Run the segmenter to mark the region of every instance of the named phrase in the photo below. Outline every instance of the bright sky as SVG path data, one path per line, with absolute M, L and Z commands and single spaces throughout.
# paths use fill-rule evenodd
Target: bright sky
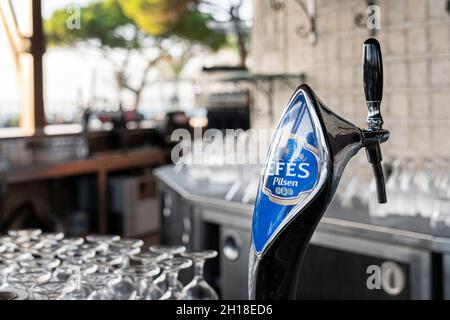
M 73 104 L 81 93 L 85 101 L 90 96 L 93 87 L 98 96 L 104 96 L 113 100 L 117 97 L 111 97 L 111 93 L 115 92 L 115 85 L 112 75 L 110 64 L 104 60 L 98 52 L 91 50 L 52 48 L 47 51 L 44 58 L 46 107 L 51 108 L 56 104 L 68 103 Z M 17 80 L 15 74 L 13 61 L 10 53 L 5 52 L 6 40 L 4 33 L 0 26 L 0 86 L 1 90 L 0 99 L 0 110 L 17 102 L 18 98 Z M 43 18 L 49 18 L 54 10 L 72 4 L 83 5 L 93 0 L 43 0 Z M 13 0 L 12 2 L 20 25 L 21 21 L 26 18 L 27 8 L 23 0 Z M 243 10 L 244 14 L 247 18 L 251 18 L 251 1 L 248 1 Z M 132 70 L 136 70 L 138 75 L 142 67 L 138 61 L 134 61 L 131 65 Z M 159 98 L 152 93 L 148 93 L 144 98 L 150 100 Z M 219 0 L 224 2 L 237 0 Z

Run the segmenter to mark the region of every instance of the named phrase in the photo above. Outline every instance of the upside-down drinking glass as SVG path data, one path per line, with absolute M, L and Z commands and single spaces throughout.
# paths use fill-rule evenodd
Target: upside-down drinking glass
M 47 233 L 42 233 L 39 237 L 39 239 L 45 243 L 55 243 L 58 241 L 62 240 L 64 237 L 64 233 L 60 232 L 49 232 Z
M 217 251 L 211 250 L 206 251 L 190 252 L 181 253 L 181 255 L 192 260 L 194 264 L 194 277 L 192 281 L 183 289 L 182 294 L 182 299 L 187 300 L 218 300 L 219 298 L 217 294 L 213 288 L 205 281 L 204 276 L 204 265 L 206 260 L 215 258 L 217 255 Z
M 53 274 L 53 278 L 62 281 L 67 281 L 73 276 L 78 274 L 81 275 L 81 279 L 85 276 L 96 272 L 98 268 L 95 264 L 89 262 L 85 262 L 81 260 L 70 260 L 65 262 L 56 269 Z
M 28 238 L 29 239 L 37 237 L 42 233 L 42 230 L 38 229 L 22 229 L 18 230 L 12 230 L 8 231 L 8 235 L 15 238 L 22 237 Z
M 86 276 L 83 281 L 84 281 L 93 288 L 93 292 L 88 296 L 87 300 L 110 300 L 114 297 L 107 286 L 113 286 L 120 281 L 120 276 L 114 273 L 95 273 Z
M 37 284 L 43 283 L 49 281 L 51 277 L 51 273 L 47 270 L 43 269 L 35 269 L 33 270 L 27 270 L 23 272 L 17 272 L 13 273 L 8 276 L 8 285 L 14 288 L 20 289 L 26 291 L 28 295 L 28 299 L 34 299 L 30 288 Z
M 4 262 L 4 263 L 9 265 L 13 265 L 17 264 L 17 262 L 25 260 L 33 259 L 33 257 L 30 252 L 25 252 L 18 250 L 14 249 L 14 250 L 7 251 L 0 254 L 0 262 Z
M 7 285 L 7 281 L 6 281 L 9 274 L 10 274 L 13 272 L 14 268 L 13 266 L 2 262 L 0 262 L 0 288 L 2 288 L 6 286 Z
M 97 265 L 98 269 L 97 272 L 100 273 L 109 273 L 113 271 L 113 269 L 121 265 L 123 261 L 123 257 L 117 253 L 108 253 L 104 254 L 98 255 L 88 261 L 96 265 Z
M 160 268 L 155 265 L 134 265 L 116 271 L 117 274 L 121 276 L 121 280 L 113 287 L 114 297 L 119 300 L 128 300 L 132 299 L 137 300 L 158 300 L 162 295 L 161 290 L 153 282 L 153 277 L 160 273 Z
M 162 253 L 149 251 L 150 252 L 142 252 L 138 254 L 130 256 L 130 261 L 134 264 L 144 265 L 151 264 L 156 264 L 168 258 L 168 256 L 166 253 Z
M 68 246 L 58 243 L 46 243 L 45 242 L 44 247 L 37 249 L 31 249 L 30 252 L 34 255 L 42 258 L 46 258 L 49 259 L 54 258 L 65 251 L 66 251 L 67 247 Z
M 183 296 L 178 286 L 178 275 L 180 270 L 186 269 L 192 266 L 192 261 L 188 259 L 184 258 L 173 258 L 173 259 L 162 261 L 161 264 L 162 268 L 167 272 L 168 286 L 167 290 L 159 300 L 181 300 Z
M 157 245 L 153 245 L 148 249 L 152 252 L 165 254 L 167 260 L 173 259 L 174 255 L 180 254 L 186 251 L 186 247 L 184 246 Z M 168 289 L 168 278 L 167 274 L 168 272 L 166 268 L 162 268 L 162 272 L 161 273 L 154 282 L 162 291 L 162 292 L 166 292 Z M 183 284 L 177 280 L 177 286 L 180 291 L 183 289 Z
M 93 234 L 87 236 L 86 239 L 88 242 L 97 244 L 101 246 L 103 250 L 102 251 L 103 254 L 106 254 L 107 250 L 111 242 L 120 241 L 121 237 L 117 235 L 105 235 Z
M 129 264 L 129 256 L 138 254 L 140 251 L 143 244 L 143 241 L 139 239 L 120 239 L 122 240 L 115 241 L 110 243 L 110 251 L 113 252 L 119 253 L 122 257 L 123 258 L 122 265 L 123 268 L 128 266 Z
M 38 284 L 32 287 L 31 290 L 34 300 L 58 300 L 66 294 L 75 290 L 75 283 L 70 281 L 49 281 L 51 282 L 46 282 Z
M 58 254 L 58 258 L 59 258 L 64 261 L 86 261 L 94 257 L 96 253 L 95 250 L 73 249 L 74 250 L 69 250 L 65 251 L 62 253 Z
M 39 268 L 46 269 L 50 271 L 58 267 L 61 263 L 62 262 L 58 259 L 46 258 L 38 258 L 34 259 L 24 260 L 18 262 L 19 266 L 24 269 L 34 269 Z
M 71 248 L 81 245 L 84 243 L 84 238 L 80 237 L 65 237 L 60 241 L 61 243 L 62 244 Z

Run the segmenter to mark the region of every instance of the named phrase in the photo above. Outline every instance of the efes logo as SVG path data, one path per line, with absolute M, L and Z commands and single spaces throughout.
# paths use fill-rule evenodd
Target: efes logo
M 309 200 L 310 195 L 318 188 L 320 171 L 324 162 L 323 155 L 320 148 L 324 145 L 318 142 L 317 133 L 320 129 L 317 122 L 313 121 L 314 108 L 310 109 L 303 91 L 299 90 L 292 97 L 280 121 L 268 152 L 267 161 L 256 200 L 253 217 L 252 232 L 252 239 L 255 251 L 259 254 L 263 251 L 275 236 L 283 224 L 289 222 L 295 215 L 299 213 Z
M 263 193 L 267 195 L 270 201 L 280 205 L 295 205 L 301 202 L 312 190 L 316 185 L 319 177 L 318 160 L 318 150 L 296 135 L 291 135 L 284 147 L 277 150 L 278 154 L 274 158 L 275 160 L 268 164 L 266 169 Z

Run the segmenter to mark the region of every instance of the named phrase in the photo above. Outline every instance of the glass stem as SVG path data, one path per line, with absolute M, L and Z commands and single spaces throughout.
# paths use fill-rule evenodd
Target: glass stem
M 173 270 L 175 271 L 169 271 L 167 277 L 168 275 L 168 285 L 169 289 L 174 290 L 178 289 L 177 288 L 178 274 L 178 270 Z
M 123 257 L 123 262 L 122 264 L 123 268 L 128 267 L 129 265 L 129 258 L 127 254 L 124 254 Z
M 134 279 L 137 286 L 137 292 L 139 297 L 140 297 L 144 294 L 146 286 L 146 278 L 144 277 L 137 277 Z
M 204 268 L 205 260 L 200 260 L 200 259 L 194 261 L 194 278 L 198 280 L 198 279 L 202 279 L 203 277 L 204 272 Z
M 109 243 L 108 242 L 104 242 L 106 243 L 103 243 L 103 246 L 101 250 L 102 254 L 106 255 L 108 251 L 109 247 Z
M 75 282 L 76 290 L 80 290 L 81 288 L 81 276 L 82 278 L 81 272 L 79 269 L 75 275 Z

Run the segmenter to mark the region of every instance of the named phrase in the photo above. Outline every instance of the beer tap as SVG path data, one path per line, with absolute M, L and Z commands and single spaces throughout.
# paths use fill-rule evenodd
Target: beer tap
M 367 128 L 361 129 L 336 114 L 319 99 L 308 85 L 303 84 L 297 88 L 287 105 L 279 123 L 268 152 L 265 169 L 260 181 L 253 217 L 251 250 L 249 264 L 249 298 L 270 300 L 279 299 L 296 299 L 302 262 L 312 235 L 336 192 L 340 179 L 349 160 L 358 153 L 360 149 L 365 148 L 368 161 L 373 168 L 380 203 L 386 202 L 385 183 L 381 164 L 382 158 L 380 145 L 388 140 L 389 132 L 383 129 L 383 121 L 380 110 L 383 90 L 383 70 L 381 49 L 377 39 L 368 39 L 363 45 L 363 79 L 368 111 Z
M 372 38 L 365 41 L 363 53 L 363 77 L 366 102 L 368 109 L 367 123 L 367 128 L 363 130 L 364 145 L 366 149 L 367 158 L 370 164 L 372 165 L 377 188 L 378 200 L 381 203 L 387 203 L 386 194 L 385 181 L 381 164 L 382 158 L 380 144 L 386 142 L 389 137 L 389 132 L 383 129 L 384 122 L 380 110 L 383 92 L 383 66 L 381 50 L 379 42 Z

